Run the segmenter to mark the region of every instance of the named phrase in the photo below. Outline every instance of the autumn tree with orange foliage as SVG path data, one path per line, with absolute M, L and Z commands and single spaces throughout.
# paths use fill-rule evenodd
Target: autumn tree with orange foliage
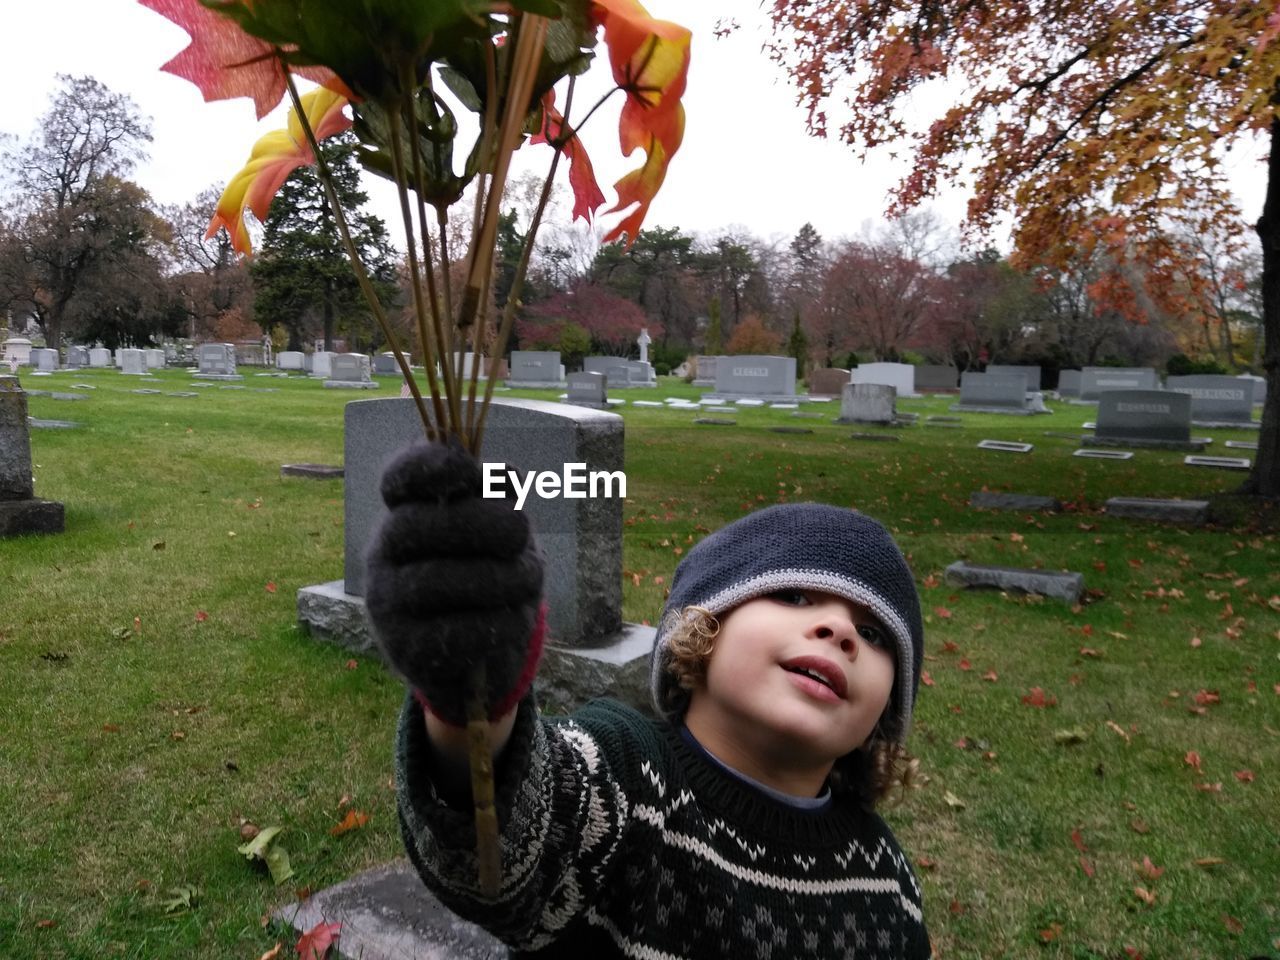
M 914 154 L 908 175 L 896 186 L 891 211 L 908 210 L 949 182 L 971 188 L 966 227 L 979 234 L 1008 214 L 1013 224 L 1016 263 L 1025 269 L 1062 270 L 1070 259 L 1104 249 L 1115 263 L 1140 262 L 1150 297 L 1171 314 L 1186 314 L 1206 305 L 1209 292 L 1192 254 L 1176 237 L 1217 231 L 1240 240 L 1243 217 L 1230 198 L 1221 164 L 1223 150 L 1255 137 L 1270 135 L 1267 200 L 1256 228 L 1263 248 L 1264 359 L 1268 390 L 1256 460 L 1244 491 L 1280 497 L 1280 92 L 1280 13 L 1275 4 L 1225 0 L 998 0 L 987 4 L 967 0 L 773 0 L 774 56 L 796 84 L 812 135 L 836 135 L 862 153 L 888 142 L 909 145 Z M 1094 292 L 1122 310 L 1134 308 L 1138 296 L 1119 269 L 1103 278 Z M 937 115 L 916 123 L 924 103 L 940 103 Z M 837 124 L 827 116 L 833 106 L 842 114 Z

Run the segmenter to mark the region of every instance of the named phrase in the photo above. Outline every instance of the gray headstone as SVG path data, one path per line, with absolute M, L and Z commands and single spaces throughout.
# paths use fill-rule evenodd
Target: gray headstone
M 51 372 L 59 369 L 59 355 L 57 350 L 46 348 L 38 348 L 30 350 L 30 365 L 40 371 Z
M 1192 524 L 1203 524 L 1207 518 L 1209 502 L 1202 500 L 1174 500 L 1154 498 L 1114 497 L 1107 500 L 1104 505 L 1107 515 L 1125 518 Z
M 998 374 L 967 371 L 962 375 L 961 384 L 960 406 L 978 409 L 986 408 L 1005 412 L 1027 412 L 1027 402 L 1026 377 L 1021 374 Z
M 329 380 L 362 383 L 371 382 L 371 375 L 369 358 L 365 354 L 346 353 L 333 355 L 331 359 Z
M 0 376 L 0 537 L 62 532 L 64 528 L 64 509 L 62 503 L 34 498 L 34 489 L 26 394 L 15 376 Z
M 657 387 L 655 370 L 648 360 L 627 360 L 629 371 L 630 383 L 631 387 Z
M 745 395 L 751 397 L 793 397 L 796 393 L 796 360 L 790 357 L 759 355 L 734 355 L 720 358 L 716 365 L 715 389 L 717 394 L 728 395 Z
M 1148 368 L 1127 368 L 1085 367 L 1081 373 L 1080 399 L 1089 401 L 1098 400 L 1103 392 L 1114 390 L 1154 390 L 1160 388 L 1156 370 Z
M 987 491 L 975 491 L 970 494 L 969 506 L 978 509 L 991 509 L 1024 512 L 1059 512 L 1062 508 L 1061 502 L 1054 497 Z
M 304 368 L 304 354 L 299 351 L 282 351 L 277 353 L 276 358 L 276 365 L 278 369 L 286 371 L 302 371 Z
M 618 496 L 577 499 L 542 499 L 531 494 L 524 506 L 545 556 L 549 635 L 555 643 L 565 646 L 589 646 L 602 643 L 621 628 L 622 499 Z M 585 463 L 588 471 L 621 471 L 623 467 L 623 420 L 617 414 L 540 401 L 497 399 L 488 412 L 482 458 L 521 471 L 553 471 L 560 475 L 566 463 Z M 402 448 L 423 438 L 423 429 L 412 398 L 389 398 L 348 403 L 345 408 L 344 464 L 345 468 L 345 590 L 349 595 L 364 595 L 364 555 L 368 538 L 386 510 L 377 491 L 383 468 Z
M 963 561 L 958 561 L 946 567 L 945 576 L 948 583 L 962 587 L 989 588 L 1044 596 L 1074 604 L 1078 602 L 1083 592 L 1084 586 L 1083 576 L 1076 572 L 1063 572 L 995 566 L 974 565 Z
M 121 372 L 127 375 L 147 375 L 146 359 L 144 351 L 139 349 L 120 349 L 119 354 L 119 360 Z
M 71 345 L 67 349 L 66 367 L 73 369 L 78 369 L 90 366 L 89 351 L 87 347 L 80 345 Z
M 601 375 L 605 378 L 607 388 L 612 389 L 624 388 L 630 385 L 632 378 L 632 370 L 628 361 L 622 357 L 595 356 L 583 358 L 584 372 Z
M 229 376 L 236 375 L 236 357 L 234 345 L 229 343 L 203 343 L 196 346 L 196 357 L 199 375 Z
M 957 368 L 950 365 L 930 364 L 917 366 L 915 372 L 915 386 L 918 391 L 928 390 L 933 391 L 955 390 L 959 388 L 960 374 Z
M 1082 383 L 1082 371 L 1076 370 L 1060 370 L 1057 388 L 1058 394 L 1063 397 L 1080 398 Z
M 718 355 L 697 355 L 695 359 L 695 377 L 691 384 L 698 386 L 715 386 L 717 379 L 717 373 L 719 362 L 724 358 Z
M 1182 443 L 1190 442 L 1191 398 L 1189 394 L 1155 390 L 1105 390 L 1100 394 L 1095 433 L 1097 439 L 1133 441 L 1152 441 Z
M 106 348 L 96 347 L 89 350 L 89 366 L 93 368 L 107 368 L 113 365 L 112 351 Z
M 1264 404 L 1266 399 L 1267 385 L 1266 378 L 1250 374 L 1240 374 L 1239 379 L 1250 384 L 1253 391 L 1253 402 L 1255 406 Z
M 841 397 L 841 412 L 837 422 L 846 423 L 873 423 L 890 424 L 896 420 L 896 388 L 890 385 L 871 383 L 850 383 L 844 386 Z
M 309 370 L 310 376 L 321 379 L 330 380 L 332 359 L 337 355 L 333 352 L 320 350 L 308 355 L 311 363 Z
M 881 362 L 874 363 L 860 364 L 851 371 L 851 382 L 855 384 L 869 383 L 893 386 L 896 390 L 899 397 L 916 397 L 915 368 L 912 364 Z
M 1188 376 L 1171 376 L 1166 379 L 1166 390 L 1191 394 L 1191 421 L 1214 423 L 1220 422 L 1252 424 L 1253 400 L 1251 384 L 1237 377 L 1221 375 L 1192 375 Z
M 809 372 L 807 379 L 808 394 L 837 397 L 842 396 L 845 386 L 851 383 L 851 370 L 840 368 L 822 368 Z
M 150 348 L 144 350 L 145 366 L 149 369 L 161 369 L 165 367 L 166 363 L 166 358 L 165 351 L 161 349 Z
M 397 362 L 393 353 L 385 352 L 374 356 L 372 361 L 374 372 L 380 375 L 393 375 L 400 371 Z
M 509 386 L 527 385 L 537 387 L 565 386 L 566 382 L 559 351 L 513 351 L 511 355 Z
M 1040 365 L 989 364 L 986 369 L 987 373 L 1021 375 L 1025 378 L 1027 392 L 1040 391 L 1042 374 Z
M 606 391 L 606 378 L 604 374 L 593 372 L 576 372 L 568 375 L 568 402 L 573 404 L 595 409 L 603 409 L 607 408 Z

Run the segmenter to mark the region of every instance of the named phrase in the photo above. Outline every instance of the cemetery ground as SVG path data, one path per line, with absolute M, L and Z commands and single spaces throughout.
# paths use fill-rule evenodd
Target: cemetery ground
M 736 425 L 695 425 L 692 411 L 626 406 L 624 617 L 652 622 L 678 559 L 701 536 L 748 510 L 780 500 L 818 499 L 862 509 L 892 527 L 916 574 L 926 620 L 926 660 L 911 747 L 921 761 L 921 788 L 886 813 L 923 882 L 929 926 L 940 958 L 1222 958 L 1280 954 L 1280 538 L 1264 529 L 1171 526 L 1109 517 L 1100 508 L 1109 496 L 1199 497 L 1236 486 L 1242 474 L 1183 466 L 1181 453 L 1143 449 L 1125 463 L 1072 458 L 1076 435 L 1095 408 L 1051 403 L 1052 417 L 962 416 L 962 427 L 927 426 L 955 397 L 899 400 L 921 423 L 894 429 L 833 424 L 840 403 L 804 405 L 821 420 L 763 407 L 735 411 Z M 341 463 L 343 404 L 357 398 L 303 379 L 258 379 L 247 369 L 243 389 L 191 388 L 189 375 L 167 370 L 148 384 L 105 370 L 22 378 L 26 389 L 94 385 L 83 403 L 31 397 L 32 416 L 80 423 L 79 428 L 32 430 L 36 495 L 66 503 L 65 534 L 0 541 L 0 802 L 0 954 L 17 958 L 180 957 L 255 960 L 283 938 L 262 921 L 273 908 L 401 854 L 391 780 L 391 740 L 402 688 L 377 662 L 307 638 L 295 625 L 295 591 L 342 574 L 342 484 L 280 476 L 285 462 Z M 942 571 L 957 558 L 980 563 L 1081 571 L 1087 590 L 1083 605 L 948 587 Z M 294 874 L 279 885 L 238 852 L 243 824 L 280 828 Z M 980 489 L 1056 496 L 1061 513 L 977 512 L 966 503 Z M 629 399 L 694 398 L 705 392 L 665 378 L 657 390 L 618 392 Z M 1034 443 L 1027 455 L 977 449 L 982 438 Z M 1212 430 L 1211 455 L 1248 432 Z M 855 432 L 897 434 L 897 443 L 849 439 Z

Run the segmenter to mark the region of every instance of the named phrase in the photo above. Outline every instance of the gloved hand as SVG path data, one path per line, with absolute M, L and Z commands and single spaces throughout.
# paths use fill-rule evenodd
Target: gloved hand
M 544 620 L 540 604 L 543 566 L 527 520 L 508 500 L 481 498 L 481 471 L 475 459 L 456 445 L 417 443 L 399 456 L 385 471 L 380 489 L 389 512 L 373 537 L 367 556 L 366 603 L 379 645 L 390 664 L 405 677 L 433 713 L 448 723 L 465 726 L 470 674 L 477 663 L 484 663 L 487 685 L 482 698 L 492 720 L 513 708 L 531 685 L 543 644 Z

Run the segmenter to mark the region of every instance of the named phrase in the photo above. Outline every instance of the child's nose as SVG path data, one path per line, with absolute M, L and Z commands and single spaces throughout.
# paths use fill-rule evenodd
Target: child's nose
M 811 631 L 815 638 L 838 645 L 842 653 L 851 657 L 857 657 L 857 631 L 856 624 L 850 614 L 839 605 L 832 604 L 830 609 L 824 609 L 815 621 Z

